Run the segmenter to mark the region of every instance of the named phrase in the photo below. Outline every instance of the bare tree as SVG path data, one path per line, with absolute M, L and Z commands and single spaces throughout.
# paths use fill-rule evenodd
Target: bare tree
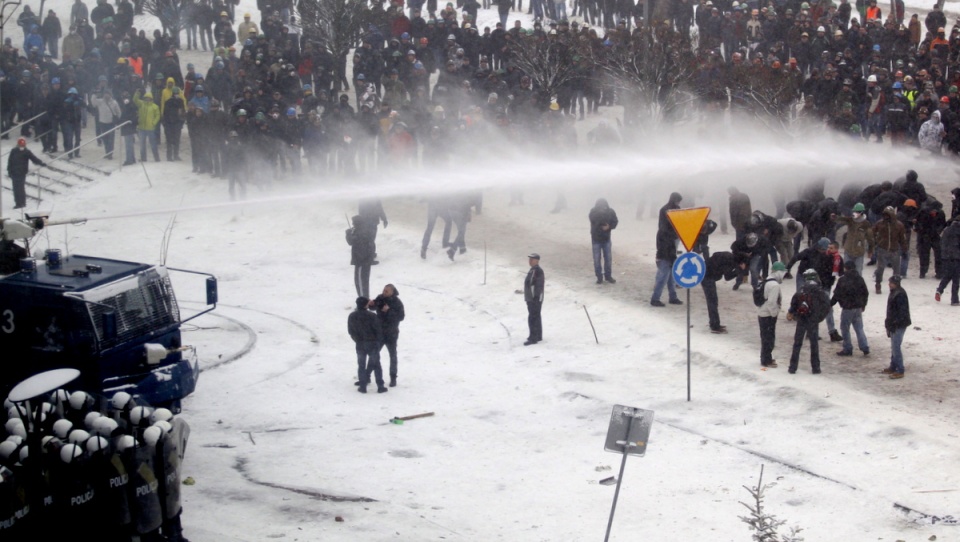
M 350 51 L 359 45 L 364 31 L 372 24 L 376 26 L 380 21 L 371 10 L 365 0 L 300 0 L 297 7 L 304 33 L 305 39 L 315 42 L 333 56 L 336 60 L 337 82 L 346 84 L 346 58 Z
M 547 97 L 555 95 L 561 87 L 571 82 L 580 75 L 573 58 L 576 54 L 579 43 L 567 34 L 541 37 L 531 34 L 522 34 L 509 42 L 510 61 L 516 64 L 524 74 L 528 75 L 541 93 Z
M 656 30 L 646 27 L 629 36 L 616 36 L 605 43 L 605 47 L 596 54 L 595 62 L 602 72 L 611 77 L 620 92 L 625 111 L 624 124 L 658 126 L 666 120 L 676 119 L 693 106 L 706 91 L 702 86 L 694 84 L 698 71 L 697 62 L 687 40 L 665 25 L 657 25 Z
M 796 137 L 798 128 L 794 114 L 798 99 L 799 82 L 796 76 L 779 68 L 759 66 L 735 69 L 730 78 L 729 85 L 733 107 L 743 109 L 774 134 Z
M 144 0 L 143 5 L 143 9 L 149 14 L 153 15 L 159 19 L 164 33 L 179 41 L 179 34 L 187 25 L 190 13 L 193 9 L 196 0 Z

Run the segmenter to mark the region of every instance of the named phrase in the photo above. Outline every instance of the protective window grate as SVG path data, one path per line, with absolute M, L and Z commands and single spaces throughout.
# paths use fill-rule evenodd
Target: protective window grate
M 87 306 L 100 343 L 100 349 L 106 349 L 139 338 L 165 326 L 178 323 L 180 318 L 178 308 L 169 277 L 163 276 L 142 283 L 139 288 L 134 288 L 104 299 L 96 304 L 89 303 Z M 116 337 L 108 339 L 104 336 L 102 314 L 108 310 L 106 306 L 112 307 L 116 314 L 117 328 Z

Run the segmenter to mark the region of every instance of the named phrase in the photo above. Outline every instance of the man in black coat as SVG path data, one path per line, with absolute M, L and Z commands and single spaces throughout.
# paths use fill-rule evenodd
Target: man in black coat
M 821 238 L 812 247 L 805 249 L 799 253 L 789 262 L 786 265 L 788 273 L 798 261 L 800 263 L 796 274 L 798 291 L 802 286 L 802 275 L 806 270 L 811 269 L 816 271 L 821 282 L 825 279 L 832 282 L 832 258 L 827 252 L 829 248 L 830 241 L 825 238 Z
M 354 267 L 354 279 L 357 292 L 359 296 L 367 297 L 369 293 L 370 268 L 374 261 L 376 229 L 377 223 L 367 220 L 356 214 L 352 219 L 352 227 L 346 230 L 345 236 L 347 242 L 351 247 L 351 263 Z
M 602 284 L 604 280 L 610 283 L 616 282 L 612 275 L 611 248 L 612 250 L 611 231 L 618 226 L 618 218 L 616 213 L 608 204 L 607 200 L 600 198 L 588 215 L 591 225 L 591 235 L 595 274 L 597 278 L 597 284 Z M 603 260 L 603 265 L 601 268 L 601 255 Z
M 376 299 L 370 302 L 371 307 L 375 308 L 383 331 L 383 343 L 387 348 L 390 360 L 390 366 L 389 370 L 390 380 L 389 387 L 395 387 L 397 383 L 398 362 L 397 353 L 397 345 L 400 322 L 404 320 L 405 316 L 404 306 L 399 297 L 399 293 L 393 284 L 387 284 L 384 288 L 382 294 L 378 295 Z
M 889 375 L 890 380 L 903 378 L 905 372 L 901 347 L 905 332 L 912 323 L 910 316 L 908 296 L 900 285 L 901 279 L 899 275 L 890 276 L 888 285 L 890 292 L 888 299 L 885 323 L 887 335 L 891 340 L 891 365 L 881 373 Z
M 731 251 L 736 255 L 749 263 L 749 272 L 751 284 L 754 288 L 767 277 L 769 266 L 769 257 L 773 247 L 767 238 L 754 232 L 750 232 L 740 239 L 734 241 L 731 245 Z M 738 290 L 742 281 L 737 281 L 734 285 L 733 290 Z M 748 271 L 741 271 L 741 277 L 745 277 Z
M 912 199 L 917 202 L 918 205 L 922 205 L 927 199 L 927 194 L 924 185 L 918 181 L 918 176 L 917 172 L 913 170 L 909 170 L 906 175 L 903 184 L 899 187 L 899 191 L 907 199 Z
M 948 227 L 943 230 L 940 240 L 940 248 L 942 263 L 942 276 L 934 298 L 939 302 L 947 284 L 952 282 L 951 291 L 951 305 L 960 305 L 960 296 L 958 292 L 960 288 L 960 220 L 953 220 Z
M 825 317 L 830 304 L 829 297 L 820 285 L 819 277 L 814 270 L 809 269 L 802 275 L 803 285 L 792 297 L 786 320 L 796 321 L 796 329 L 788 372 L 793 375 L 797 372 L 800 351 L 805 337 L 809 340 L 811 351 L 811 366 L 813 374 L 821 374 L 818 341 L 819 341 L 818 330 L 819 324 Z
M 831 305 L 839 303 L 841 307 L 840 328 L 842 339 L 842 350 L 837 352 L 837 356 L 851 356 L 853 352 L 850 330 L 851 324 L 857 337 L 859 347 L 865 357 L 870 352 L 867 338 L 864 332 L 862 314 L 867 304 L 869 296 L 869 291 L 863 278 L 857 271 L 855 261 L 846 261 L 844 274 L 839 278 L 831 300 Z
M 355 343 L 358 363 L 358 380 L 356 384 L 360 393 L 366 393 L 366 388 L 370 381 L 370 373 L 374 373 L 379 393 L 387 392 L 388 388 L 384 386 L 380 361 L 380 352 L 383 342 L 383 334 L 380 322 L 376 314 L 367 310 L 370 301 L 367 297 L 361 296 L 356 299 L 356 310 L 348 316 L 348 332 Z
M 922 204 L 919 212 L 916 216 L 915 228 L 917 236 L 917 249 L 919 260 L 919 278 L 924 278 L 930 266 L 930 252 L 933 251 L 935 277 L 939 280 L 942 276 L 941 232 L 947 226 L 942 204 L 934 198 L 930 198 Z
M 37 165 L 44 167 L 45 163 L 36 157 L 30 150 L 26 148 L 26 140 L 23 138 L 19 138 L 16 146 L 9 154 L 7 167 L 8 173 L 12 181 L 15 203 L 15 209 L 25 208 L 26 204 L 26 178 L 29 168 L 29 161 Z
M 904 202 L 908 199 L 905 195 L 895 190 L 893 184 L 889 181 L 884 181 L 881 185 L 881 191 L 871 203 L 868 208 L 873 218 L 869 217 L 873 223 L 882 219 L 883 210 L 887 207 L 900 208 Z
M 718 307 L 718 297 L 715 283 L 721 279 L 728 281 L 739 277 L 740 272 L 746 269 L 747 265 L 746 260 L 740 259 L 731 252 L 722 251 L 711 254 L 706 263 L 706 272 L 701 284 L 706 299 L 710 330 L 714 333 L 726 333 L 726 327 L 721 324 Z
M 667 203 L 659 210 L 658 227 L 658 231 L 666 231 L 676 237 L 675 233 L 667 214 L 668 211 L 673 210 L 680 209 L 679 203 L 683 200 L 681 194 L 677 192 L 670 193 L 670 195 Z
M 364 222 L 372 228 L 373 242 L 373 256 L 372 260 L 376 260 L 377 255 L 375 243 L 379 225 L 382 220 L 385 229 L 388 225 L 388 221 L 380 199 L 378 198 L 366 198 L 361 200 L 358 205 L 358 214 Z
M 524 344 L 525 346 L 535 344 L 542 341 L 542 331 L 541 310 L 544 297 L 545 275 L 539 265 L 540 257 L 539 253 L 532 253 L 527 257 L 530 268 L 525 278 L 524 285 L 524 298 L 527 305 L 529 335 Z

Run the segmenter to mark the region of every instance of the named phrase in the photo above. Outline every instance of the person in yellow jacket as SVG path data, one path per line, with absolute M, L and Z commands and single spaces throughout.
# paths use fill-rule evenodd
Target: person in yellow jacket
M 160 108 L 160 114 L 162 118 L 167 101 L 174 96 L 174 89 L 180 90 L 179 97 L 183 101 L 185 111 L 186 107 L 186 102 L 182 89 L 177 88 L 173 77 L 169 77 L 166 79 L 166 83 L 161 93 Z
M 146 149 L 147 141 L 149 138 L 152 151 L 155 161 L 160 162 L 157 134 L 157 129 L 161 116 L 159 106 L 154 102 L 152 92 L 148 90 L 141 98 L 141 90 L 137 90 L 133 97 L 134 102 L 138 110 L 138 130 L 140 137 L 140 162 L 146 162 Z

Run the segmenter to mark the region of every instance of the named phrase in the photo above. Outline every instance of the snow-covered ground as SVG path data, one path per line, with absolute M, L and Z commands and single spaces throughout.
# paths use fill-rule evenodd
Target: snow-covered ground
M 723 209 L 725 186 L 736 182 L 753 197 L 754 207 L 771 211 L 770 192 L 799 178 L 826 177 L 830 196 L 846 181 L 893 179 L 911 167 L 943 202 L 958 176 L 954 164 L 932 162 L 882 146 L 811 142 L 797 149 L 728 135 L 715 142 L 679 132 L 613 158 L 550 160 L 501 153 L 456 172 L 388 172 L 365 180 L 329 178 L 278 179 L 244 203 L 231 205 L 224 181 L 189 174 L 187 163 L 147 163 L 152 188 L 139 165 L 46 197 L 42 205 L 58 218 L 89 216 L 86 226 L 50 228 L 35 246 L 137 261 L 158 262 L 165 227 L 176 216 L 167 265 L 211 272 L 220 277 L 220 307 L 187 327 L 184 341 L 198 346 L 204 370 L 196 393 L 185 401 L 183 415 L 194 429 L 183 471 L 198 483 L 183 488 L 185 534 L 193 541 L 489 540 L 558 541 L 599 539 L 605 529 L 614 488 L 597 482 L 618 472 L 620 457 L 602 450 L 612 406 L 618 403 L 656 411 L 646 457 L 628 459 L 612 540 L 749 540 L 750 533 L 738 517 L 764 464 L 768 510 L 804 530 L 807 541 L 960 539 L 958 527 L 933 524 L 926 515 L 960 517 L 960 440 L 956 308 L 933 300 L 934 281 L 917 279 L 915 258 L 904 287 L 910 296 L 914 325 L 904 339 L 907 378 L 893 382 L 878 374 L 890 357 L 882 326 L 886 295 L 872 295 L 865 316 L 872 356 L 835 357 L 836 345 L 822 341 L 823 375 L 810 375 L 806 346 L 796 376 L 785 371 L 794 326 L 781 318 L 775 355 L 781 368 L 760 370 L 757 322 L 749 290 L 720 285 L 721 315 L 729 335 L 709 335 L 702 292 L 692 289 L 692 402 L 686 402 L 686 307 L 651 308 L 656 221 L 649 218 L 672 190 L 701 195 L 696 202 Z M 408 310 L 401 331 L 399 386 L 382 395 L 355 392 L 355 357 L 345 322 L 355 298 L 344 214 L 354 214 L 358 197 L 382 194 L 390 223 L 378 236 L 379 265 L 373 268 L 372 290 L 393 282 Z M 418 255 L 426 212 L 421 193 L 454 187 L 484 187 L 484 208 L 469 225 L 466 252 L 451 263 L 439 248 L 442 227 L 437 229 L 426 261 Z M 586 214 L 597 197 L 606 197 L 622 220 L 613 237 L 617 285 L 594 285 Z M 547 280 L 544 343 L 524 348 L 526 311 L 519 294 L 529 251 L 541 252 Z M 203 291 L 188 279 L 176 284 L 185 312 L 200 305 Z M 568 196 L 569 210 L 550 215 L 558 187 Z M 436 415 L 394 426 L 388 419 L 424 412 Z M 511 189 L 524 190 L 525 206 L 508 206 Z M 710 242 L 716 251 L 728 246 L 733 236 L 716 234 Z M 577 124 L 581 139 L 601 118 L 594 117 Z M 588 308 L 600 340 L 596 345 L 583 308 Z M 82 161 L 105 167 L 92 149 Z M 643 221 L 633 218 L 639 202 L 647 208 Z M 12 201 L 7 192 L 3 209 L 9 217 Z M 49 2 L 61 15 L 68 3 Z

